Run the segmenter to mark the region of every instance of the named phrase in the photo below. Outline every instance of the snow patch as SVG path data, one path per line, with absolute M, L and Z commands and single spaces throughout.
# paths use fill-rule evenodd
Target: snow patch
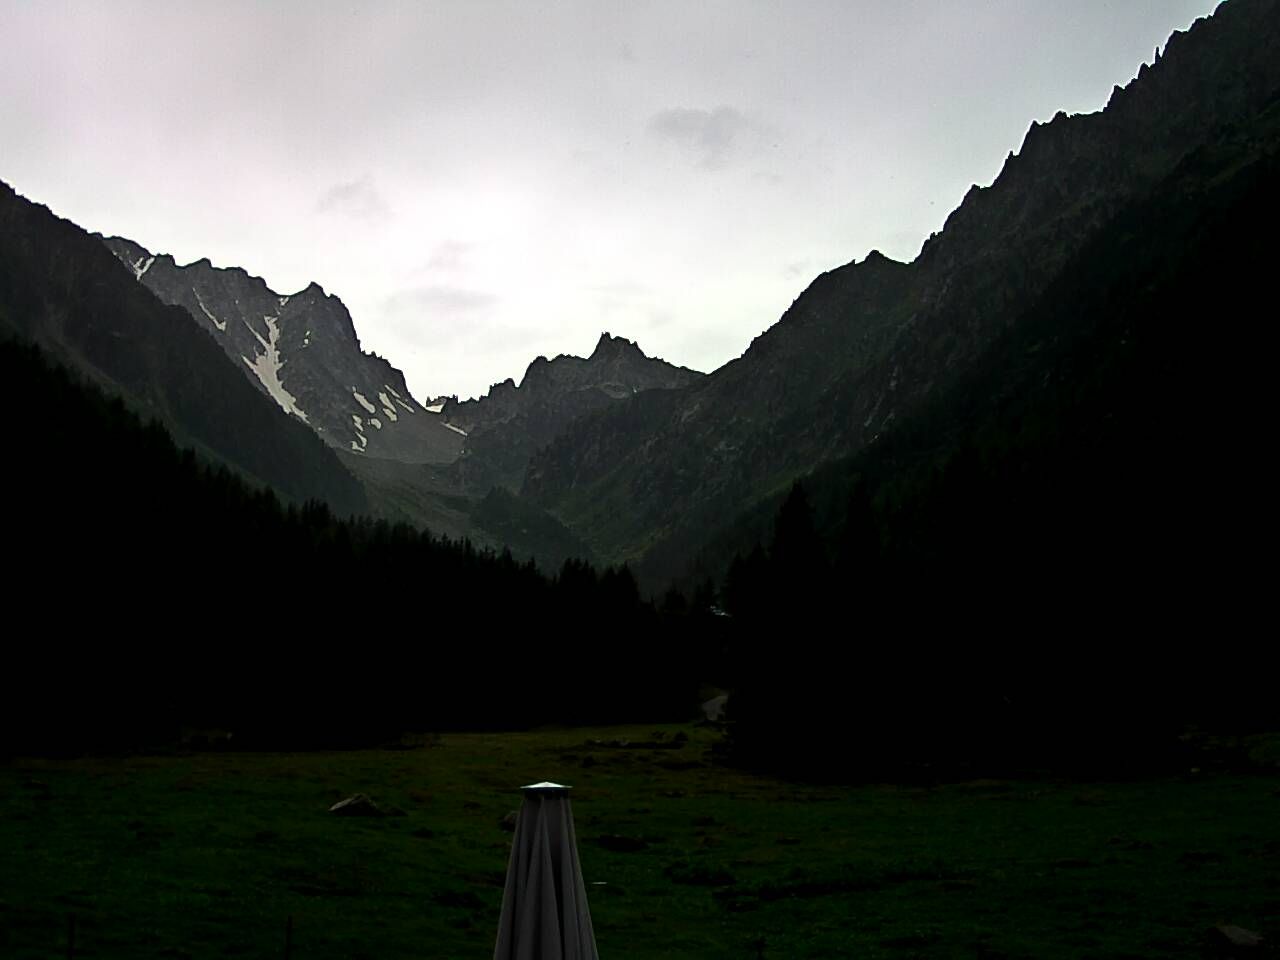
M 217 317 L 209 310 L 203 301 L 198 291 L 194 291 L 198 305 L 202 311 L 219 332 L 226 332 L 227 321 L 219 321 Z
M 253 360 L 242 356 L 242 360 L 254 372 L 269 394 L 281 407 L 286 413 L 297 416 L 304 422 L 309 422 L 306 413 L 298 406 L 296 398 L 285 389 L 279 376 L 285 362 L 280 355 L 278 347 L 280 332 L 277 322 L 278 317 L 264 315 L 263 319 L 268 329 L 268 338 L 264 339 L 245 320 L 245 325 L 263 347 L 263 352 L 256 355 Z
M 377 408 L 372 404 L 360 393 L 353 389 L 353 396 L 357 401 L 367 412 L 372 414 L 377 412 Z
M 279 306 L 282 310 L 286 306 L 290 299 L 290 296 L 281 296 L 277 298 Z
M 375 429 L 382 430 L 382 424 L 380 420 L 376 418 L 370 418 L 369 422 Z
M 350 446 L 353 451 L 363 453 L 367 446 L 367 439 L 363 431 L 363 421 L 358 415 L 352 414 L 351 416 L 357 433 L 355 440 L 351 441 Z
M 131 268 L 135 275 L 135 279 L 140 281 L 142 277 L 152 265 L 156 258 L 154 255 L 149 257 L 141 257 L 135 262 L 131 264 Z
M 379 392 L 378 397 L 383 406 L 383 412 L 391 422 L 395 422 L 398 418 L 392 406 L 392 402 L 385 392 Z
M 412 406 L 405 402 L 402 396 L 393 388 L 389 385 L 384 384 L 385 389 L 389 392 L 391 396 L 395 398 L 396 403 L 408 413 L 413 414 L 416 412 Z M 389 402 L 386 405 L 391 406 Z
M 440 414 L 442 411 L 445 404 L 441 402 L 429 405 L 424 408 L 426 411 L 435 414 Z
M 442 424 L 447 428 L 465 437 L 468 436 L 466 431 L 458 427 L 448 423 Z

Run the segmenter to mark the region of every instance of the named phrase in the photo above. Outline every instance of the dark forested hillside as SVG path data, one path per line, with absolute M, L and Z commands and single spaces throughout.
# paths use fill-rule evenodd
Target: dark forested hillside
M 1036 125 L 990 189 L 974 189 L 912 265 L 873 255 L 818 278 L 742 358 L 705 378 L 648 359 L 632 343 L 605 336 L 591 358 L 535 362 L 519 389 L 509 382 L 475 403 L 429 404 L 468 445 L 457 464 L 393 464 L 347 449 L 389 517 L 430 518 L 557 559 L 558 574 L 406 525 L 345 518 L 364 497 L 335 454 L 264 395 L 184 312 L 158 302 L 97 240 L 4 189 L 0 194 L 0 333 L 17 333 L 1 354 L 0 387 L 15 425 L 4 485 L 11 596 L 27 610 L 11 662 L 8 735 L 30 746 L 170 740 L 180 725 L 224 727 L 258 746 L 364 742 L 408 728 L 655 717 L 688 710 L 697 680 L 732 688 L 733 747 L 742 760 L 811 775 L 838 757 L 856 753 L 866 776 L 891 767 L 1001 769 L 1039 755 L 1052 767 L 1112 771 L 1165 763 L 1188 728 L 1253 729 L 1279 719 L 1253 639 L 1269 635 L 1266 549 L 1272 535 L 1268 326 L 1280 204 L 1280 0 L 1232 0 L 1170 45 L 1098 114 Z M 572 556 L 581 550 L 607 560 L 642 557 L 645 587 L 678 583 L 655 608 L 625 566 L 599 571 Z
M 655 718 L 692 709 L 694 672 L 651 606 L 641 602 L 630 572 L 571 563 L 549 579 L 527 564 L 403 526 L 339 519 L 321 502 L 286 507 L 276 496 L 177 448 L 157 421 L 144 426 L 124 404 L 49 362 L 35 347 L 0 342 L 0 394 L 9 409 L 38 397 L 42 414 L 59 429 L 31 432 L 2 474 L 10 629 L 5 675 L 5 738 L 11 748 L 122 746 L 175 741 L 180 726 L 209 726 L 234 731 L 240 744 L 290 746 L 368 742 L 407 729 L 512 726 L 555 720 Z
M 313 497 L 326 501 L 341 514 L 363 510 L 368 507 L 361 487 L 317 437 L 249 383 L 208 334 L 196 326 L 182 308 L 165 306 L 96 238 L 0 183 L 0 332 L 32 339 L 59 359 L 125 398 L 133 409 L 160 420 L 187 444 L 298 501 Z M 57 429 L 56 422 L 34 415 L 24 433 Z
M 1251 728 L 1276 724 L 1280 711 L 1258 669 L 1258 632 L 1270 619 L 1265 546 L 1276 530 L 1270 489 L 1269 358 L 1263 350 L 1280 195 L 1280 107 L 1278 101 L 1255 122 L 1225 130 L 1219 141 L 1187 158 L 1148 200 L 1130 206 L 1105 227 L 953 390 L 857 457 L 831 466 L 792 490 L 767 529 L 758 516 L 724 535 L 720 550 L 739 549 L 724 582 L 724 596 L 737 625 L 739 689 L 733 700 L 742 750 L 766 762 L 816 768 L 831 741 L 798 751 L 797 723 L 841 741 L 877 728 L 883 737 L 869 763 L 1008 762 L 1070 750 L 1075 764 L 1121 770 L 1156 762 L 1149 735 L 1168 748 L 1186 724 Z M 840 648 L 851 667 L 835 673 L 820 668 Z M 812 636 L 789 627 L 799 619 L 828 624 Z M 783 653 L 774 640 L 783 629 L 790 639 Z M 698 575 L 717 567 L 710 551 Z
M 1095 114 L 1057 117 L 1033 127 L 990 187 L 974 187 L 912 264 L 896 263 L 876 253 L 820 276 L 742 357 L 688 387 L 648 403 L 602 411 L 550 444 L 531 462 L 523 490 L 607 559 L 642 559 L 656 584 L 719 527 L 817 467 L 889 438 L 920 409 L 951 392 L 1010 327 L 1031 311 L 1097 233 L 1133 204 L 1155 197 L 1184 157 L 1217 142 L 1225 127 L 1251 125 L 1280 89 L 1280 5 L 1274 0 L 1233 0 L 1169 40 L 1162 54 Z

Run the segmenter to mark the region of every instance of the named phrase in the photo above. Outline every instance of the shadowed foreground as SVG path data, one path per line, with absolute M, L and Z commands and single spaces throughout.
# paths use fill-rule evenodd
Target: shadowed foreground
M 980 781 L 929 787 L 809 787 L 762 778 L 717 766 L 708 752 L 717 736 L 710 730 L 669 727 L 446 736 L 418 749 L 286 755 L 218 753 L 146 758 L 13 761 L 0 770 L 0 952 L 13 960 L 65 955 L 69 914 L 76 917 L 76 957 L 158 958 L 283 955 L 287 918 L 293 917 L 292 957 L 491 957 L 511 836 L 499 822 L 519 805 L 518 784 L 546 778 L 573 784 L 581 859 L 601 956 L 714 958 L 859 956 L 1150 957 L 1199 955 L 1214 925 L 1235 924 L 1276 940 L 1280 900 L 1280 776 L 1189 772 L 1179 777 L 1118 783 Z M 338 818 L 326 808 L 357 791 L 400 816 Z

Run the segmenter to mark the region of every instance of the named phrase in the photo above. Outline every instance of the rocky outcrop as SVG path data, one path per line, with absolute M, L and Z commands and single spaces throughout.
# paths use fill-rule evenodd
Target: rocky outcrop
M 383 358 L 362 351 L 351 316 L 341 301 L 314 283 L 292 295 L 281 295 L 241 268 L 216 268 L 206 259 L 179 266 L 170 255 L 154 255 L 134 241 L 112 236 L 105 244 L 138 280 L 165 303 L 182 306 L 197 324 L 209 333 L 243 374 L 287 413 L 311 427 L 330 446 L 364 456 L 414 463 L 448 463 L 460 454 L 463 436 L 412 398 L 402 373 Z
M 704 375 L 645 355 L 635 342 L 605 332 L 588 358 L 562 355 L 550 360 L 540 356 L 529 365 L 518 387 L 511 378 L 493 386 L 485 396 L 475 400 L 445 402 L 441 413 L 450 424 L 468 433 L 463 457 L 456 470 L 466 486 L 480 492 L 495 485 L 515 490 L 520 488 L 530 456 L 566 431 L 577 419 L 648 391 L 676 389 L 698 381 Z
M 188 321 L 185 313 L 162 302 L 136 278 L 155 265 L 149 254 L 138 249 L 125 271 L 97 237 L 0 185 L 0 329 L 37 343 L 51 356 L 127 402 L 140 416 L 161 422 L 181 445 L 193 448 L 203 457 L 228 465 L 255 482 L 268 484 L 289 500 L 323 499 L 341 513 L 368 509 L 362 489 L 335 457 L 296 416 L 289 416 L 250 385 L 209 335 Z M 251 358 L 269 351 L 260 345 Z M 269 346 L 269 330 L 259 328 Z

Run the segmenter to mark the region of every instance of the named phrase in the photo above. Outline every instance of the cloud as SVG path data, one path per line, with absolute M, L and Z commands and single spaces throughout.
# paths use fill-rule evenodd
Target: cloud
M 367 220 L 385 219 L 390 213 L 390 208 L 368 176 L 358 180 L 337 184 L 325 192 L 316 203 L 316 211 L 322 213 L 335 213 L 356 219 Z
M 449 285 L 427 285 L 401 289 L 383 299 L 381 303 L 381 322 L 404 344 L 431 348 L 437 352 L 460 348 L 488 330 L 495 320 L 493 313 L 500 300 L 497 295 L 481 290 Z
M 465 266 L 467 257 L 473 245 L 469 243 L 452 240 L 446 240 L 436 245 L 426 263 L 426 269 L 451 272 L 461 271 Z
M 769 127 L 729 106 L 720 106 L 712 110 L 693 108 L 674 108 L 662 111 L 650 118 L 647 125 L 648 132 L 659 139 L 675 146 L 691 157 L 697 166 L 707 170 L 722 170 L 739 161 L 758 153 L 772 134 Z
M 651 294 L 652 288 L 647 284 L 632 280 L 631 279 L 620 280 L 586 285 L 584 289 L 596 295 L 614 298 L 627 298 L 645 297 Z
M 676 318 L 675 314 L 671 310 L 661 307 L 650 307 L 647 311 L 648 328 L 654 330 L 666 327 L 673 323 Z
M 398 315 L 420 313 L 452 317 L 487 310 L 499 302 L 498 296 L 489 292 L 444 285 L 431 285 L 400 290 L 385 299 L 383 306 L 388 313 Z

